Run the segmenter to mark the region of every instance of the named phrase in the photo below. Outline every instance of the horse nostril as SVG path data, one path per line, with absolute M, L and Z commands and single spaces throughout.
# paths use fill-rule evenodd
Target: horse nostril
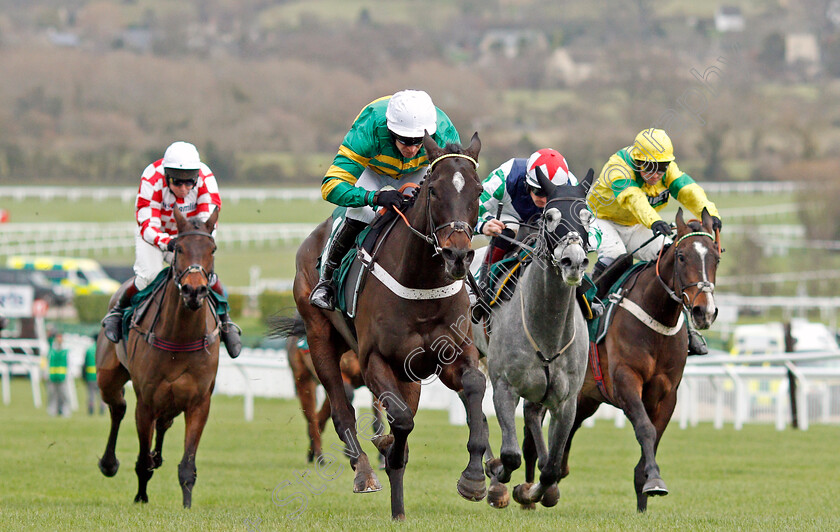
M 585 269 L 587 269 L 590 261 L 589 260 L 588 258 L 584 258 L 582 263 L 582 267 Z

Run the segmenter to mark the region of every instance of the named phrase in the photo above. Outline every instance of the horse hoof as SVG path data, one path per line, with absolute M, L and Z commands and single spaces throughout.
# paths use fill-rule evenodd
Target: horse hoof
M 526 483 L 524 484 L 520 484 L 515 486 L 513 492 L 513 497 L 516 502 L 524 506 L 529 505 L 533 507 L 535 502 L 527 498 L 526 493 L 532 489 L 533 485 L 532 483 Z
M 669 492 L 663 480 L 661 479 L 650 479 L 644 484 L 642 492 L 643 493 L 649 496 L 666 496 Z
M 371 470 L 370 477 L 361 473 L 357 473 L 354 483 L 354 493 L 373 493 L 382 490 L 382 486 L 375 474 Z
M 503 484 L 495 480 L 491 480 L 491 484 L 487 494 L 487 501 L 490 506 L 497 509 L 502 509 L 507 507 L 510 501 L 510 497 L 506 486 Z
M 478 481 L 467 478 L 464 474 L 462 474 L 457 484 L 457 491 L 462 497 L 470 501 L 477 502 L 483 500 L 487 494 L 487 490 L 483 475 Z
M 134 501 L 136 503 L 148 503 L 148 495 L 146 494 L 142 494 L 138 493 L 135 498 Z
M 391 434 L 387 434 L 381 436 L 375 437 L 372 441 L 381 454 L 385 454 L 393 443 L 394 441 L 394 436 Z
M 545 507 L 552 507 L 556 505 L 559 501 L 560 494 L 558 484 L 553 484 L 545 491 L 541 500 L 541 504 Z
M 118 459 L 112 464 L 107 464 L 107 466 L 101 458 L 98 463 L 99 468 L 103 475 L 107 477 L 112 477 L 116 475 L 118 471 L 120 463 Z

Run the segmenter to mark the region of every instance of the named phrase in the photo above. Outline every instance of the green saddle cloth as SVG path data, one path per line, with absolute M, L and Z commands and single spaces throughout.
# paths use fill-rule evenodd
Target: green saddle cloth
M 613 304 L 609 299 L 610 295 L 618 291 L 627 279 L 635 272 L 646 266 L 649 262 L 638 262 L 629 267 L 613 284 L 608 291 L 606 296 L 603 300 L 606 308 L 602 315 L 591 320 L 587 320 L 587 324 L 589 332 L 589 337 L 591 341 L 598 341 L 601 339 L 596 337 L 600 327 L 601 321 L 611 315 L 610 308 Z M 591 282 L 592 288 L 585 293 L 588 300 L 592 301 L 597 292 L 597 288 Z M 591 280 L 588 274 L 584 275 Z
M 141 306 L 143 302 L 163 284 L 167 282 L 169 274 L 170 267 L 165 267 L 147 287 L 140 291 L 132 297 L 130 305 L 124 310 L 122 318 L 123 334 L 123 338 L 126 338 L 130 327 L 132 317 L 136 309 Z M 218 316 L 224 315 L 229 312 L 229 304 L 227 298 L 216 293 L 212 290 L 209 290 L 209 296 L 213 301 L 215 310 Z

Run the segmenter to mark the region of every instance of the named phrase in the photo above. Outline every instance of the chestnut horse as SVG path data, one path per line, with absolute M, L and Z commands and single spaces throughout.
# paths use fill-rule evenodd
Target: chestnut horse
M 603 341 L 597 345 L 600 379 L 596 380 L 591 363 L 578 399 L 577 414 L 563 459 L 563 477 L 568 476 L 568 453 L 574 433 L 584 420 L 594 414 L 600 404 L 606 402 L 620 408 L 630 420 L 641 448 L 641 457 L 633 473 L 638 512 L 646 512 L 648 496 L 666 496 L 668 492 L 655 459 L 657 447 L 673 413 L 688 351 L 687 326 L 683 323 L 686 312 L 697 328 L 706 329 L 712 325 L 717 314 L 714 296 L 714 282 L 720 257 L 719 236 L 714 236 L 711 217 L 705 209 L 702 214 L 702 222 L 692 221 L 685 224 L 681 208 L 676 215 L 676 236 L 673 244 L 661 251 L 657 260 L 627 279 L 621 300 L 614 309 L 614 318 Z
M 386 469 L 391 485 L 391 518 L 404 519 L 403 477 L 408 457 L 407 437 L 413 429 L 423 379 L 436 374 L 450 389 L 464 392 L 469 428 L 469 462 L 456 485 L 460 495 L 476 502 L 487 495 L 482 459 L 488 444 L 488 430 L 481 408 L 486 381 L 478 366 L 478 353 L 470 338 L 469 299 L 463 283 L 474 254 L 471 248 L 472 229 L 477 221 L 481 183 L 476 171 L 480 142 L 476 133 L 467 149 L 452 143 L 442 150 L 427 134 L 422 142 L 431 165 L 413 203 L 378 249 L 357 305 L 354 338 L 340 312 L 326 312 L 309 304 L 309 294 L 319 279 L 315 264 L 328 238 L 332 220 L 325 220 L 303 243 L 298 251 L 294 296 L 306 328 L 314 367 L 330 398 L 335 429 L 349 450 L 351 467 L 355 470 L 354 493 L 378 491 L 382 487 L 358 442 L 355 411 L 345 395 L 339 363 L 341 355 L 350 347 L 357 353 L 366 385 L 385 408 L 392 433 L 370 437 L 386 457 Z
M 196 218 L 186 219 L 177 208 L 173 211 L 178 229 L 174 258 L 164 288 L 156 293 L 145 315 L 118 346 L 99 335 L 96 354 L 97 381 L 104 401 L 110 407 L 111 427 L 104 455 L 99 462 L 99 468 L 106 477 L 115 476 L 119 467 L 115 449 L 120 423 L 125 413 L 124 384 L 131 379 L 137 398 L 135 414 L 139 445 L 139 452 L 135 468 L 138 479 L 138 490 L 134 502 L 148 502 L 147 485 L 155 469 L 162 465 L 161 453 L 164 435 L 176 416 L 183 412 L 185 416 L 185 440 L 183 457 L 177 469 L 185 508 L 190 508 L 196 476 L 195 458 L 198 445 L 209 414 L 211 395 L 215 384 L 219 352 L 219 326 L 209 295 L 210 279 L 213 275 L 215 244 L 212 234 L 218 217 L 218 209 L 203 223 Z M 111 307 L 117 300 L 125 286 L 111 298 Z M 152 437 L 156 430 L 156 443 L 152 451 Z

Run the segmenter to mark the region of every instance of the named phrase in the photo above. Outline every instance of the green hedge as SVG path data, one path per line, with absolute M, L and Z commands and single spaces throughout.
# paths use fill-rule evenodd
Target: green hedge
M 241 318 L 243 311 L 246 302 L 247 296 L 240 294 L 228 294 L 228 302 L 230 307 L 230 311 L 231 319 L 235 320 Z
M 109 301 L 111 296 L 104 294 L 92 294 L 88 295 L 75 295 L 73 301 L 75 307 L 77 312 L 79 321 L 83 323 L 93 323 L 98 322 L 104 317 L 108 310 Z
M 292 292 L 290 291 L 279 292 L 275 291 L 265 291 L 259 295 L 258 302 L 260 313 L 264 322 L 273 315 L 278 313 L 289 316 L 295 315 L 296 307 Z

